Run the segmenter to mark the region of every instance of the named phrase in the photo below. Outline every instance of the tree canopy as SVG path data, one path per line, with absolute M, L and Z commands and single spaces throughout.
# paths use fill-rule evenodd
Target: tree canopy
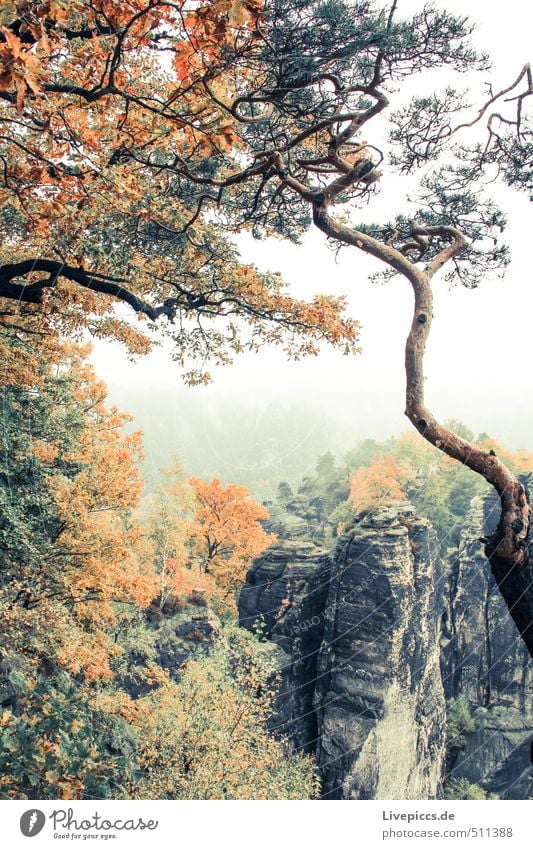
M 490 448 L 477 447 L 436 420 L 424 402 L 424 353 L 432 321 L 432 282 L 439 274 L 473 288 L 486 274 L 503 272 L 509 257 L 501 238 L 506 219 L 485 190 L 497 178 L 520 190 L 531 186 L 532 126 L 526 112 L 533 85 L 530 66 L 515 69 L 503 88 L 479 92 L 475 105 L 457 83 L 429 95 L 404 93 L 431 71 L 443 69 L 452 74 L 489 70 L 489 59 L 468 41 L 474 26 L 465 18 L 425 3 L 415 14 L 403 18 L 396 1 L 381 5 L 365 0 L 205 0 L 174 3 L 158 0 L 28 3 L 3 4 L 0 85 L 2 212 L 0 227 L 7 254 L 0 271 L 0 295 L 28 308 L 41 303 L 49 322 L 89 326 L 94 333 L 120 336 L 135 350 L 146 348 L 146 340 L 112 310 L 113 301 L 123 301 L 151 323 L 161 318 L 175 343 L 177 360 L 194 359 L 190 380 L 205 380 L 205 359 L 226 362 L 232 353 L 267 342 L 281 343 L 289 354 L 316 353 L 323 339 L 349 352 L 357 350 L 358 323 L 343 314 L 344 298 L 317 296 L 307 303 L 291 298 L 279 279 L 240 262 L 231 238 L 244 227 L 258 237 L 274 235 L 297 240 L 312 222 L 336 248 L 348 245 L 378 260 L 385 278 L 402 275 L 414 294 L 413 322 L 406 344 L 406 415 L 424 438 L 489 481 L 501 496 L 502 516 L 497 532 L 485 541 L 495 577 L 520 630 L 532 650 L 533 596 L 527 546 L 530 511 L 525 487 Z M 387 173 L 395 172 L 413 184 L 412 197 L 392 220 L 372 222 L 373 202 Z
M 39 304 L 51 326 L 66 325 L 70 332 L 80 319 L 95 335 L 121 339 L 135 353 L 146 352 L 155 321 L 173 340 L 176 359 L 192 363 L 188 376 L 192 382 L 206 379 L 205 360 L 228 362 L 231 352 L 257 348 L 263 342 L 282 344 L 290 355 L 315 352 L 321 339 L 356 351 L 358 323 L 343 316 L 344 299 L 318 296 L 306 303 L 290 297 L 278 275 L 264 274 L 241 261 L 232 241 L 203 208 L 218 183 L 247 152 L 236 130 L 240 124 L 219 105 L 215 92 L 228 101 L 236 97 L 248 71 L 239 63 L 257 37 L 254 29 L 261 13 L 257 2 L 187 2 L 80 0 L 74 3 L 6 3 L 0 14 L 0 118 L 3 130 L 0 139 L 0 230 L 3 242 L 0 295 L 26 305 Z M 144 322 L 134 325 L 112 307 L 117 302 L 126 303 Z
M 175 473 L 162 497 L 137 510 L 142 483 L 138 467 L 140 435 L 123 433 L 127 417 L 107 405 L 105 388 L 85 360 L 86 348 L 67 341 L 31 364 L 32 353 L 18 347 L 19 376 L 31 377 L 1 387 L 0 536 L 2 575 L 0 589 L 0 798 L 306 798 L 319 792 L 313 762 L 267 732 L 275 710 L 276 657 L 252 635 L 231 626 L 224 630 L 217 618 L 216 645 L 206 657 L 201 630 L 193 628 L 208 601 L 194 593 L 206 567 L 225 600 L 238 587 L 253 556 L 270 541 L 258 522 L 266 514 L 243 487 L 193 479 L 189 486 Z M 161 621 L 176 635 L 182 610 L 190 624 L 184 654 L 168 668 L 157 648 Z M 242 524 L 235 519 L 241 507 L 245 514 Z

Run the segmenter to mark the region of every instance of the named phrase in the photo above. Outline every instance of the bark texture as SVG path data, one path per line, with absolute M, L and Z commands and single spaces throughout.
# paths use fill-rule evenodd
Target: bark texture
M 432 294 L 431 281 L 434 275 L 460 252 L 467 242 L 459 230 L 451 227 L 413 228 L 413 238 L 436 240 L 442 247 L 424 268 L 412 261 L 398 249 L 332 219 L 327 208 L 328 194 L 321 193 L 314 201 L 314 224 L 330 238 L 349 244 L 377 258 L 407 278 L 415 295 L 413 317 L 405 348 L 406 400 L 405 414 L 423 438 L 446 454 L 484 477 L 494 488 L 500 497 L 501 515 L 496 531 L 483 540 L 494 578 L 530 654 L 533 658 L 533 567 L 529 555 L 528 543 L 531 510 L 526 488 L 492 451 L 483 450 L 460 437 L 436 420 L 424 403 L 424 355 L 432 321 Z

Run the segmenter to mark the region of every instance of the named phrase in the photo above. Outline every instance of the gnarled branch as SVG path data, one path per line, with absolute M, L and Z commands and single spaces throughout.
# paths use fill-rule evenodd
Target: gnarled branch
M 489 560 L 492 572 L 511 615 L 532 657 L 533 651 L 533 565 L 529 558 L 528 543 L 531 510 L 526 488 L 493 453 L 468 442 L 438 422 L 425 405 L 424 390 L 424 355 L 432 321 L 432 298 L 431 278 L 444 264 L 457 255 L 467 242 L 459 231 L 451 227 L 414 228 L 419 236 L 438 236 L 451 242 L 443 248 L 424 271 L 395 248 L 338 222 L 331 218 L 325 203 L 319 204 L 315 201 L 314 222 L 328 237 L 352 245 L 377 258 L 409 280 L 414 294 L 414 312 L 405 350 L 406 392 L 406 416 L 425 439 L 441 451 L 479 474 L 495 488 L 500 497 L 501 515 L 497 529 L 486 541 L 485 552 Z
M 171 319 L 174 313 L 171 301 L 167 301 L 157 306 L 151 305 L 141 299 L 125 287 L 126 279 L 115 278 L 88 271 L 81 267 L 70 266 L 58 261 L 38 258 L 0 266 L 0 296 L 20 302 L 38 304 L 42 303 L 45 290 L 55 287 L 59 278 L 75 282 L 82 287 L 118 299 L 130 305 L 137 313 L 145 315 L 153 321 L 164 315 Z M 35 272 L 48 274 L 46 278 L 35 282 L 23 283 L 13 282 Z

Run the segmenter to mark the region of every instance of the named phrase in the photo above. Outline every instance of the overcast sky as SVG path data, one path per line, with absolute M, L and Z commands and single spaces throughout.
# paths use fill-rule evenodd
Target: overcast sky
M 408 284 L 399 278 L 384 286 L 369 283 L 366 276 L 378 266 L 351 247 L 343 250 L 337 260 L 320 233 L 314 231 L 298 246 L 276 241 L 256 242 L 250 238 L 241 239 L 242 254 L 262 268 L 281 272 L 295 294 L 308 298 L 317 292 L 349 295 L 350 313 L 363 324 L 361 355 L 347 358 L 327 349 L 320 357 L 288 364 L 281 353 L 273 351 L 241 356 L 232 366 L 214 370 L 215 382 L 209 387 L 183 390 L 180 375 L 167 350 L 160 350 L 133 365 L 128 362 L 117 344 L 96 343 L 93 360 L 100 375 L 111 384 L 164 387 L 172 391 L 201 393 L 204 400 L 233 397 L 251 406 L 298 399 L 314 400 L 341 422 L 353 422 L 354 439 L 364 435 L 382 438 L 410 427 L 403 415 L 404 395 L 403 348 L 411 320 L 412 298 Z M 533 447 L 533 373 L 530 342 L 533 328 L 533 295 L 530 253 L 533 228 L 528 197 L 506 192 L 497 195 L 509 214 L 508 240 L 514 258 L 504 280 L 488 280 L 474 292 L 436 280 L 434 318 L 426 360 L 426 389 L 428 405 L 439 418 L 459 418 L 477 431 L 485 430 L 513 447 Z M 463 82 L 469 86 L 491 79 L 495 88 L 504 87 L 529 58 L 532 17 L 523 0 L 481 2 L 477 0 L 446 0 L 446 9 L 467 14 L 480 23 L 474 40 L 493 54 L 494 72 Z M 402 188 L 395 179 L 384 193 L 379 214 L 383 217 L 401 210 Z M 399 11 L 407 13 L 422 7 L 418 0 L 398 0 Z

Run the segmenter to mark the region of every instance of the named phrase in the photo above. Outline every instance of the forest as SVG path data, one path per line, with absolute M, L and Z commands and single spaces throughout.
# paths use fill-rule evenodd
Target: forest
M 502 86 L 490 82 L 491 58 L 478 47 L 470 19 L 422 1 L 408 14 L 400 0 L 9 0 L 0 7 L 0 435 L 0 799 L 533 799 L 530 748 L 533 731 L 533 563 L 529 552 L 531 450 L 509 445 L 452 417 L 437 418 L 426 402 L 425 358 L 440 283 L 476 290 L 508 271 L 507 218 L 497 199 L 531 192 L 531 68 L 518 62 Z M 363 331 L 347 291 L 296 293 L 282 274 L 245 259 L 242 238 L 296 245 L 306 277 L 304 240 L 311 238 L 350 255 L 356 276 L 370 257 L 376 288 L 403 287 L 412 304 L 404 353 L 405 430 L 381 438 L 364 419 L 342 426 L 299 399 L 251 414 L 243 399 L 206 408 L 199 395 L 170 393 L 143 382 L 127 389 L 95 368 L 92 351 L 120 345 L 133 367 L 159 350 L 190 393 L 201 392 L 222 366 L 275 349 L 293 363 L 334 350 L 350 360 L 364 357 Z M 487 337 L 500 351 L 503 379 L 523 366 L 495 315 Z M 452 82 L 427 94 L 421 79 L 442 71 Z M 391 217 L 380 199 L 390 181 L 400 208 Z M 477 79 L 476 93 L 462 89 L 465 75 Z

